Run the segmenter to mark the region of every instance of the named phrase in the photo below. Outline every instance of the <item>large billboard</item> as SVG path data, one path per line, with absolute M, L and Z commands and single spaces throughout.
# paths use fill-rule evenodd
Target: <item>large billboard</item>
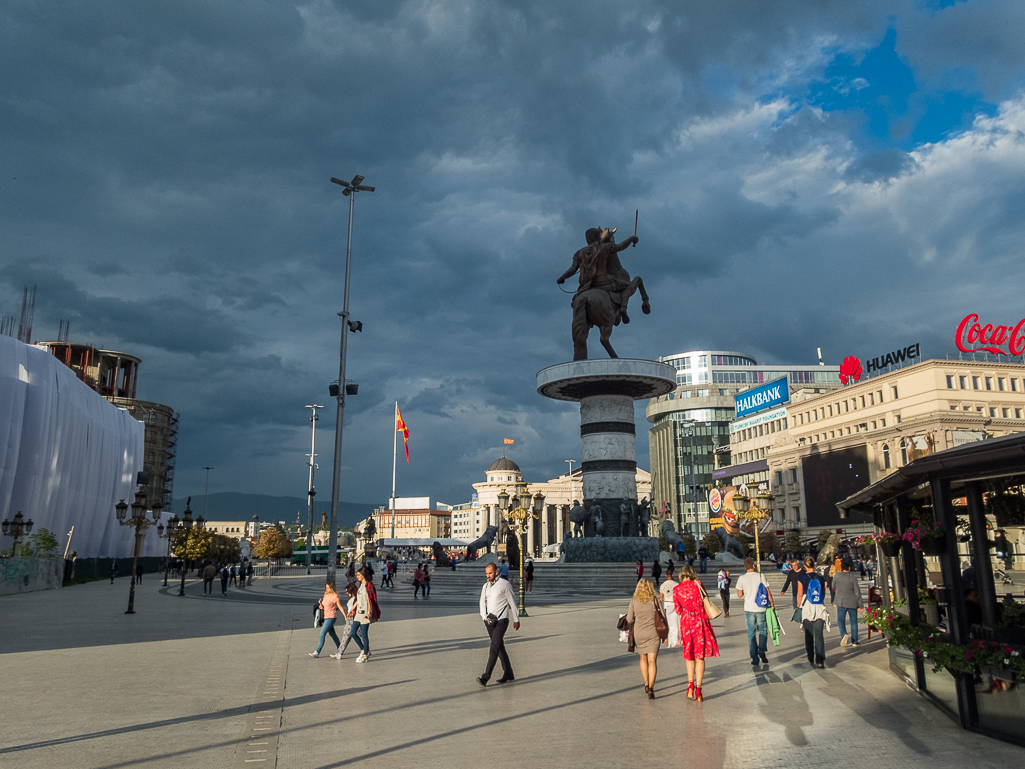
M 786 376 L 735 395 L 735 418 L 737 419 L 780 405 L 789 401 L 789 392 L 788 381 Z
M 854 523 L 871 522 L 871 516 L 858 514 L 852 511 L 846 521 L 841 520 L 835 504 L 870 485 L 867 447 L 863 445 L 851 448 L 811 454 L 802 461 L 805 494 L 807 526 L 831 528 Z

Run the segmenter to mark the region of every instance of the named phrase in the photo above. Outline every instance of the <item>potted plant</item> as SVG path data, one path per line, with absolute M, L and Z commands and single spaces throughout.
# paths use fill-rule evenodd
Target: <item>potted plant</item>
M 919 600 L 919 605 L 923 622 L 934 627 L 939 624 L 939 614 L 938 603 L 932 592 L 923 588 L 919 588 L 918 592 Z
M 895 533 L 883 531 L 872 535 L 872 538 L 885 556 L 890 557 L 894 557 L 898 555 L 901 541 L 901 536 Z
M 943 529 L 931 522 L 915 519 L 904 533 L 903 538 L 910 543 L 913 548 L 921 551 L 926 555 L 936 556 L 943 553 L 945 545 L 945 533 Z

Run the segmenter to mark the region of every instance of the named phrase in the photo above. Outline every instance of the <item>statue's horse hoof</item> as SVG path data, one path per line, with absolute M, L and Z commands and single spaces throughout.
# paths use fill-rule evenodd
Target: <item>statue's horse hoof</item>
M 649 302 L 646 301 L 642 303 L 642 310 L 643 314 L 650 314 L 651 310 Z
M 620 317 L 621 320 L 623 324 L 628 324 L 630 323 L 630 319 L 627 313 L 625 312 L 621 312 Z

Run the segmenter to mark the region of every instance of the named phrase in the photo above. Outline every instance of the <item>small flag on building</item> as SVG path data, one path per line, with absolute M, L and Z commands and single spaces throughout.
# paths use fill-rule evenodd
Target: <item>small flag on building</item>
M 511 445 L 515 443 L 514 439 L 510 439 L 507 438 L 503 440 L 505 445 Z
M 407 463 L 409 463 L 409 457 L 408 444 L 409 432 L 396 403 L 396 431 L 403 434 L 405 452 Z

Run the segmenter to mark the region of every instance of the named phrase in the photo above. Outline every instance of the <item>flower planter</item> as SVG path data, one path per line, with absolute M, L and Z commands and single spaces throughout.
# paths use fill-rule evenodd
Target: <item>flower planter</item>
M 897 542 L 880 542 L 879 547 L 885 557 L 895 557 L 898 555 L 900 548 L 900 544 Z
M 924 555 L 933 556 L 939 556 L 945 551 L 945 539 L 941 537 L 925 537 L 921 539 L 920 547 L 921 551 Z
M 939 606 L 927 604 L 920 607 L 922 618 L 925 623 L 931 626 L 936 627 L 939 623 Z

